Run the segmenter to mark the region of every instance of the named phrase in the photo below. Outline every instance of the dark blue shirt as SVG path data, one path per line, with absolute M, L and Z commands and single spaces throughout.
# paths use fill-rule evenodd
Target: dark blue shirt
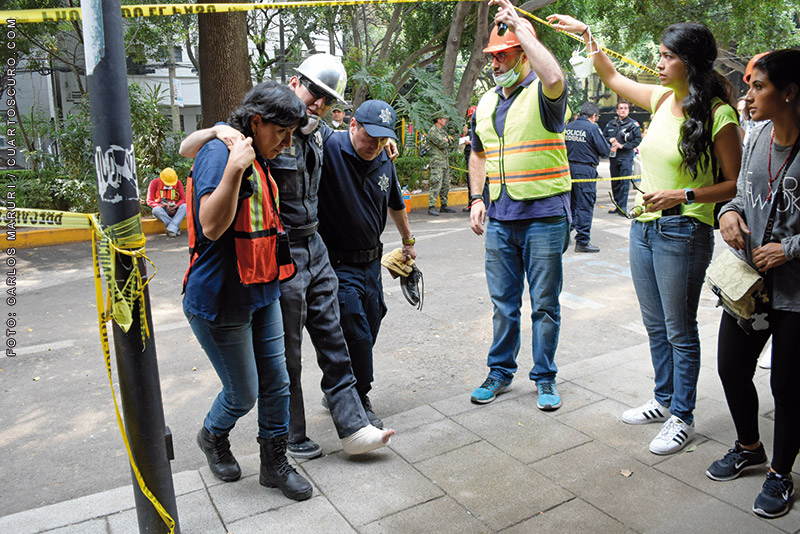
M 590 121 L 587 117 L 580 116 L 575 120 L 568 124 L 565 130 L 565 137 L 569 163 L 572 164 L 581 164 L 596 167 L 599 163 L 600 157 L 607 157 L 610 150 L 610 145 L 603 135 L 599 127 Z
M 395 167 L 383 150 L 373 161 L 365 161 L 357 155 L 350 140 L 349 131 L 334 131 L 324 141 L 324 162 L 319 192 L 319 233 L 329 249 L 351 251 L 372 249 L 380 244 L 380 237 L 385 227 L 389 208 L 399 211 L 405 209 Z
M 622 148 L 618 149 L 615 157 L 619 159 L 632 159 L 634 156 L 634 148 L 638 146 L 642 140 L 641 129 L 637 121 L 628 116 L 624 120 L 620 120 L 619 117 L 613 117 L 605 126 L 603 131 L 604 135 L 607 139 L 616 138 L 619 143 L 622 144 Z
M 510 221 L 558 216 L 566 214 L 570 218 L 570 193 L 568 192 L 541 199 L 520 201 L 512 200 L 507 194 L 503 185 L 499 199 L 491 202 L 487 210 L 487 216 L 497 220 Z M 567 92 L 566 85 L 561 96 L 555 101 L 551 100 L 545 96 L 540 85 L 539 90 L 539 104 L 543 125 L 550 132 L 560 132 L 564 131 L 567 102 Z M 507 114 L 513 102 L 523 89 L 529 87 L 535 80 L 539 84 L 536 73 L 532 69 L 529 74 L 507 99 L 500 86 L 495 89 L 499 96 L 497 107 L 495 111 L 494 123 L 496 131 L 502 137 Z M 473 127 L 472 144 L 472 151 L 484 152 L 482 142 Z
M 254 310 L 264 307 L 278 299 L 280 295 L 279 283 L 277 281 L 266 284 L 243 285 L 239 279 L 233 236 L 233 224 L 215 241 L 208 242 L 204 236 L 198 210 L 195 214 L 195 225 L 198 243 L 205 241 L 209 244 L 193 265 L 186 286 L 183 304 L 186 311 L 210 321 L 214 321 L 227 310 L 241 309 Z M 203 146 L 197 154 L 192 173 L 194 186 L 193 197 L 194 206 L 199 210 L 200 197 L 214 191 L 220 182 L 228 160 L 229 152 L 227 146 L 220 140 L 214 139 Z

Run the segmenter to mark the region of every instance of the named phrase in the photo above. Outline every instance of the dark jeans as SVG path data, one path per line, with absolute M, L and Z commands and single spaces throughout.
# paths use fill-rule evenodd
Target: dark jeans
M 618 152 L 617 157 L 609 159 L 610 165 L 610 177 L 631 176 L 633 171 L 633 152 L 628 156 L 620 156 Z M 612 180 L 611 185 L 614 200 L 620 208 L 627 212 L 628 197 L 630 186 L 630 180 Z
M 575 241 L 579 244 L 588 244 L 590 241 L 590 236 L 595 202 L 596 202 L 596 182 L 573 182 L 571 194 L 571 203 L 573 226 L 576 231 Z M 593 179 L 597 177 L 597 173 L 596 169 L 590 166 L 580 165 L 571 165 L 570 169 L 573 179 Z
M 772 361 L 770 383 L 775 406 L 774 419 L 774 435 L 772 467 L 778 473 L 784 475 L 789 474 L 800 449 L 800 396 L 796 390 L 800 376 L 800 360 L 797 356 L 796 335 L 800 328 L 800 313 L 776 310 L 769 311 L 769 326 L 767 330 L 753 332 L 748 335 L 728 313 L 723 312 L 719 330 L 718 351 L 718 369 L 739 442 L 747 445 L 759 442 L 758 415 L 758 398 L 753 378 L 759 356 L 768 339 L 772 334 Z
M 367 264 L 357 265 L 339 264 L 334 266 L 339 282 L 338 298 L 341 312 L 341 324 L 347 344 L 356 381 L 356 388 L 361 398 L 370 391 L 373 378 L 373 347 L 379 331 L 382 319 L 387 311 L 383 296 L 380 259 L 376 259 Z
M 302 332 L 305 327 L 315 348 L 318 364 L 323 374 L 321 386 L 328 402 L 333 420 L 340 438 L 350 436 L 369 423 L 355 388 L 356 383 L 340 321 L 339 306 L 337 300 L 338 280 L 329 262 L 327 249 L 317 233 L 291 243 L 292 256 L 297 265 L 297 275 L 292 279 L 281 284 L 281 307 L 284 325 L 287 367 L 290 380 L 290 408 L 289 441 L 296 444 L 307 438 L 301 377 L 302 365 Z

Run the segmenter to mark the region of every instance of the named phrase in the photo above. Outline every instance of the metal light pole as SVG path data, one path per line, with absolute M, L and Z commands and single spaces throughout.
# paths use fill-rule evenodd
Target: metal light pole
M 98 188 L 98 204 L 103 228 L 107 229 L 138 214 L 140 210 L 139 195 L 133 145 L 120 0 L 82 0 L 87 72 Z M 165 425 L 148 292 L 145 287 L 143 302 L 138 299 L 132 306 L 133 324 L 125 333 L 117 323 L 113 324 L 114 341 L 124 419 L 132 454 L 147 487 L 175 521 L 175 532 L 180 532 L 170 464 L 172 454 L 171 435 Z M 140 533 L 168 533 L 169 529 L 146 496 L 142 493 L 134 474 L 133 483 Z M 121 287 L 137 261 L 142 277 L 146 278 L 145 261 L 118 254 L 115 269 L 117 284 Z M 142 304 L 150 336 L 143 338 L 139 318 Z

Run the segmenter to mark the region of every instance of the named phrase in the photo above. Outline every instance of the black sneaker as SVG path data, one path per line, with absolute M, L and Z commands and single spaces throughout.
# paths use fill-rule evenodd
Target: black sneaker
M 753 508 L 753 512 L 757 515 L 767 518 L 775 518 L 785 515 L 789 510 L 789 502 L 794 492 L 793 482 L 790 475 L 782 476 L 772 471 L 769 471 L 761 491 L 755 501 Z
M 706 472 L 707 476 L 712 479 L 718 481 L 729 481 L 735 479 L 746 469 L 757 468 L 766 465 L 767 461 L 767 457 L 762 443 L 754 452 L 741 447 L 740 443 L 737 440 L 733 449 L 729 449 L 728 453 L 721 459 L 713 462 Z
M 371 425 L 379 429 L 384 429 L 384 424 L 382 420 L 373 412 L 370 400 L 368 396 L 364 395 L 361 399 L 364 410 Z
M 445 205 L 440 207 L 440 213 L 454 213 L 457 212 L 453 209 Z
M 297 443 L 287 443 L 287 453 L 294 458 L 303 459 L 313 459 L 322 456 L 322 449 L 318 444 L 309 438 L 306 437 L 304 440 Z

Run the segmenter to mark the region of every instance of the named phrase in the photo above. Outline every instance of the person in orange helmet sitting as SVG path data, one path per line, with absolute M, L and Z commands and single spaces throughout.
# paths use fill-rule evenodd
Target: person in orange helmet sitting
M 147 203 L 151 208 L 154 216 L 164 223 L 167 237 L 171 238 L 180 235 L 180 225 L 186 215 L 186 199 L 183 185 L 178 179 L 177 173 L 174 169 L 167 167 L 161 172 L 159 177 L 150 182 L 148 189 Z

